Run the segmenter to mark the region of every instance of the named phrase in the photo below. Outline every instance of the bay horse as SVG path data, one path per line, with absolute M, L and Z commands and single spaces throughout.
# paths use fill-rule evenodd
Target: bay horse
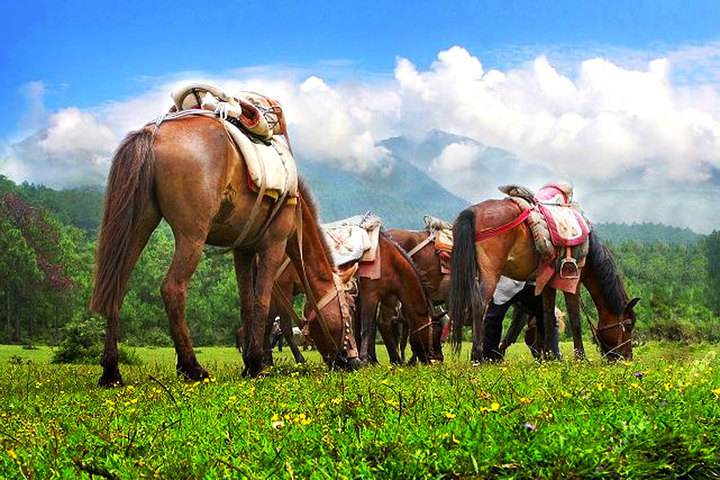
M 246 163 L 218 118 L 191 115 L 158 124 L 150 124 L 127 135 L 114 154 L 108 179 L 102 224 L 99 235 L 91 309 L 107 318 L 100 386 L 123 384 L 118 365 L 119 314 L 130 274 L 147 241 L 161 219 L 165 219 L 172 229 L 175 240 L 175 251 L 161 291 L 177 356 L 176 372 L 193 381 L 208 378 L 208 373 L 197 361 L 185 316 L 185 309 L 188 284 L 199 262 L 206 244 L 232 249 L 241 302 L 241 311 L 247 331 L 243 353 L 245 375 L 256 376 L 265 369 L 263 346 L 273 276 L 287 253 L 299 272 L 304 272 L 305 282 L 315 299 L 335 290 L 336 300 L 317 310 L 317 321 L 310 324 L 310 330 L 327 364 L 353 368 L 357 363 L 353 337 L 344 349 L 345 326 L 350 322 L 345 295 L 338 291 L 334 265 L 324 246 L 315 208 L 306 186 L 301 182 L 297 201 L 276 205 L 272 198 L 258 195 L 250 186 Z M 256 215 L 250 214 L 256 201 L 260 205 Z M 254 240 L 235 244 L 243 237 Z
M 359 360 L 364 363 L 376 363 L 375 347 L 376 329 L 376 312 L 380 304 L 386 305 L 401 302 L 411 331 L 410 340 L 411 348 L 418 360 L 424 363 L 442 359 L 442 354 L 439 344 L 440 325 L 431 317 L 432 307 L 422 281 L 412 261 L 398 245 L 394 243 L 384 231 L 379 234 L 379 252 L 382 276 L 378 280 L 357 276 L 357 298 L 355 298 L 355 330 L 356 342 L 359 347 Z M 302 292 L 302 285 L 297 281 L 298 275 L 293 265 L 288 265 L 277 278 L 277 286 L 289 300 L 295 295 Z M 277 313 L 282 322 L 291 323 L 287 311 L 278 307 L 271 307 L 271 316 Z M 402 363 L 396 349 L 391 345 L 386 344 L 390 361 L 395 364 Z M 383 339 L 392 342 L 395 337 L 387 338 L 383 333 Z M 350 282 L 350 277 L 343 277 L 343 283 Z M 277 302 L 273 297 L 273 306 Z
M 435 250 L 434 243 L 430 237 L 431 233 L 428 229 L 420 231 L 401 229 L 389 229 L 385 233 L 406 252 L 413 262 L 434 307 L 447 304 L 450 281 L 449 275 L 442 272 L 440 257 Z M 394 308 L 383 304 L 380 309 L 380 316 L 379 327 L 386 347 L 394 352 L 399 350 L 399 358 L 400 362 L 404 361 L 404 348 L 408 331 L 404 318 L 399 318 Z M 433 311 L 434 318 L 443 317 L 444 313 L 438 315 Z M 435 348 L 441 350 L 439 342 Z
M 485 201 L 470 207 L 460 213 L 453 226 L 454 242 L 449 299 L 452 340 L 456 353 L 461 348 L 463 324 L 471 324 L 473 328 L 471 360 L 475 362 L 482 360 L 482 347 L 484 316 L 501 275 L 522 281 L 533 280 L 541 260 L 535 246 L 531 231 L 526 222 L 516 222 L 523 212 L 516 203 L 509 199 Z M 593 333 L 604 356 L 610 359 L 632 358 L 632 332 L 635 322 L 634 308 L 639 298 L 629 299 L 613 257 L 607 247 L 591 231 L 589 241 L 589 251 L 579 279 L 590 293 L 599 315 L 598 324 Z M 584 358 L 580 321 L 580 295 L 565 293 L 576 358 Z M 543 292 L 544 325 L 556 324 L 554 311 L 556 292 L 547 286 Z M 552 337 L 557 330 L 553 328 L 544 328 L 545 344 L 553 347 L 548 357 L 559 358 L 560 354 Z
M 428 363 L 434 360 L 442 361 L 443 357 L 440 341 L 442 329 L 439 319 L 433 316 L 433 307 L 429 293 L 414 261 L 410 258 L 402 247 L 396 243 L 388 233 L 382 231 L 379 236 L 379 250 L 382 276 L 377 279 L 358 277 L 358 295 L 356 301 L 355 330 L 356 340 L 359 345 L 359 357 L 362 362 L 377 363 L 375 352 L 378 310 L 380 306 L 387 308 L 395 308 L 398 303 L 409 330 L 408 334 L 410 343 L 415 359 L 423 363 Z M 395 364 L 402 363 L 397 346 L 392 344 L 397 335 L 382 333 L 387 348 L 390 361 Z

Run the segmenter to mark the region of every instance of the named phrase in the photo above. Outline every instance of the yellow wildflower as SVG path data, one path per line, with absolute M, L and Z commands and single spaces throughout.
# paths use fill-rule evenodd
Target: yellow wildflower
M 524 405 L 527 405 L 531 403 L 532 401 L 533 400 L 527 397 L 521 397 L 519 400 L 520 403 Z
M 7 450 L 7 453 L 10 458 L 14 460 L 18 459 L 17 458 L 17 456 L 14 450 L 15 449 L 9 449 L 11 450 Z
M 720 398 L 720 387 L 713 389 L 712 392 L 715 396 Z
M 490 410 L 493 411 L 498 411 L 500 408 L 500 404 L 497 402 L 493 402 L 490 407 Z
M 445 418 L 450 420 L 456 418 L 456 416 L 454 413 L 450 412 L 444 412 L 444 416 Z

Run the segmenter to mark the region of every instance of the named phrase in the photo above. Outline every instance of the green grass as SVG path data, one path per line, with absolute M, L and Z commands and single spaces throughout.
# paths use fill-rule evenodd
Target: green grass
M 472 367 L 464 356 L 441 365 L 395 368 L 382 365 L 351 374 L 327 371 L 313 352 L 308 366 L 294 367 L 285 351 L 271 375 L 254 381 L 240 378 L 241 358 L 232 348 L 200 347 L 199 358 L 214 375 L 212 382 L 196 384 L 183 383 L 174 376 L 174 352 L 170 349 L 136 348 L 143 365 L 122 368 L 128 387 L 110 390 L 96 388 L 99 366 L 62 366 L 49 364 L 51 349 L 26 350 L 10 346 L 0 346 L 0 478 L 90 478 L 89 472 L 116 478 L 276 478 L 393 478 L 484 477 L 555 478 L 560 476 L 606 478 L 705 478 L 720 475 L 720 348 L 711 345 L 687 346 L 653 343 L 635 349 L 636 361 L 609 365 L 594 357 L 588 362 L 533 363 L 523 346 L 514 346 L 505 364 Z M 567 356 L 571 345 L 562 345 Z

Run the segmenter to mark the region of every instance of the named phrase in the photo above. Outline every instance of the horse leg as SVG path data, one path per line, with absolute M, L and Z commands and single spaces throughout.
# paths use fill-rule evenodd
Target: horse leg
M 376 311 L 379 300 L 373 295 L 369 293 L 364 295 L 359 295 L 360 305 L 359 311 L 360 329 L 360 341 L 359 358 L 361 362 L 366 363 L 372 362 L 371 351 L 372 353 L 371 344 L 374 346 L 376 333 L 375 328 L 375 321 Z
M 565 292 L 565 299 L 568 311 L 568 315 L 573 338 L 574 354 L 574 358 L 577 360 L 585 360 L 585 355 L 581 327 L 579 294 L 573 294 Z
M 545 358 L 551 360 L 556 359 L 560 359 L 558 331 L 557 320 L 555 316 L 556 294 L 556 290 L 547 286 L 543 292 L 543 328 L 544 332 L 543 343 L 544 354 Z
M 484 325 L 486 315 L 496 287 L 500 277 L 500 268 L 488 268 L 483 265 L 480 269 L 480 305 L 473 306 L 473 311 L 478 311 L 482 313 L 476 316 L 473 322 L 471 359 L 472 363 L 479 363 L 483 361 Z
M 395 326 L 397 325 L 393 314 L 388 314 L 389 308 L 381 304 L 379 314 L 381 319 L 378 323 L 378 327 L 387 350 L 389 359 L 392 364 L 398 365 L 403 364 L 398 350 L 398 340 Z
M 274 277 L 285 255 L 286 241 L 281 241 L 261 246 L 257 253 L 258 262 L 253 262 L 254 255 L 246 253 L 236 253 L 235 258 L 236 271 L 240 272 L 239 279 L 243 281 L 240 287 L 243 291 L 242 297 L 243 316 L 246 320 L 246 342 L 244 356 L 245 367 L 243 373 L 244 375 L 254 377 L 260 374 L 266 365 L 264 351 L 267 323 Z
M 304 363 L 305 360 L 296 343 L 294 340 L 293 331 L 291 320 L 289 316 L 285 315 L 280 315 L 280 327 L 284 337 L 293 355 L 294 359 L 296 363 Z
M 177 355 L 177 372 L 194 381 L 198 381 L 208 377 L 208 372 L 197 362 L 185 316 L 188 283 L 196 269 L 202 254 L 204 242 L 204 236 L 192 239 L 185 235 L 176 234 L 176 247 L 171 265 L 161 289 L 162 296 L 170 323 L 170 331 L 175 347 Z
M 514 344 L 517 340 L 523 328 L 527 322 L 527 315 L 520 307 L 515 305 L 511 317 L 511 323 L 505 335 L 498 348 L 503 357 L 508 347 Z
M 104 386 L 122 385 L 123 381 L 118 367 L 119 354 L 118 350 L 119 328 L 119 314 L 108 316 L 106 323 L 106 331 L 103 354 L 101 360 L 103 372 L 98 384 Z M 123 284 L 125 285 L 142 251 L 146 245 L 152 233 L 159 223 L 161 216 L 155 204 L 151 203 L 147 207 L 142 219 L 132 236 L 128 259 L 123 274 Z

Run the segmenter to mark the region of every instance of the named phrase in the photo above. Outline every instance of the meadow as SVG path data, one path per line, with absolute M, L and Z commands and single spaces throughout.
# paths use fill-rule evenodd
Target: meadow
M 594 355 L 585 363 L 567 361 L 537 364 L 522 345 L 512 346 L 505 364 L 472 366 L 463 353 L 458 361 L 450 356 L 443 365 L 391 368 L 387 363 L 354 373 L 329 372 L 310 351 L 308 364 L 295 366 L 284 351 L 269 376 L 251 381 L 240 376 L 241 359 L 232 348 L 200 347 L 199 359 L 215 376 L 205 383 L 185 383 L 174 375 L 174 352 L 167 348 L 136 348 L 142 365 L 122 367 L 127 386 L 110 390 L 95 387 L 100 366 L 49 365 L 50 349 L 27 350 L 14 346 L 0 346 L 0 478 L 407 478 L 555 478 L 559 476 L 593 478 L 705 478 L 720 477 L 720 346 L 686 345 L 650 342 L 635 348 L 635 361 L 607 364 Z M 562 344 L 567 357 L 571 346 Z

